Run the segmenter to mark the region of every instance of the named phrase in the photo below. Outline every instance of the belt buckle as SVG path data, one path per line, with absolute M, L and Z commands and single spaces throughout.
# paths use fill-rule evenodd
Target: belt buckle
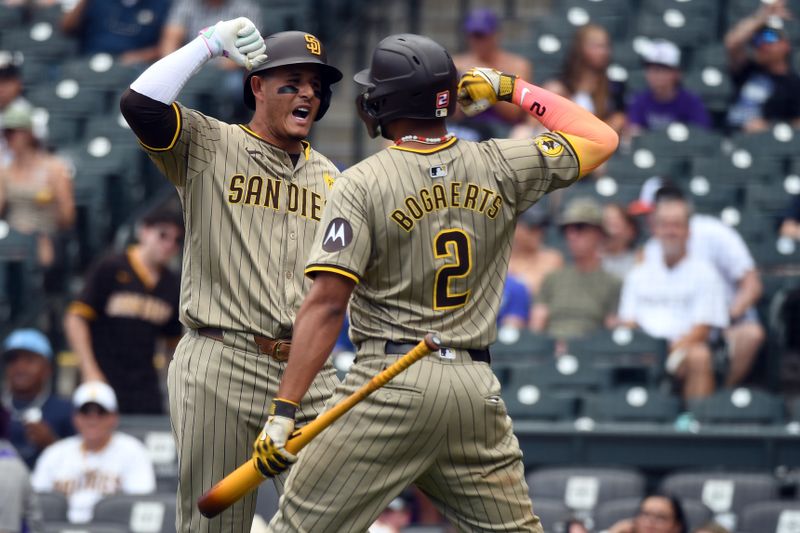
M 282 340 L 277 340 L 273 345 L 272 352 L 271 356 L 276 360 L 281 362 L 288 360 L 288 355 L 284 357 L 284 356 L 279 355 L 280 350 L 283 345 L 288 343 Z

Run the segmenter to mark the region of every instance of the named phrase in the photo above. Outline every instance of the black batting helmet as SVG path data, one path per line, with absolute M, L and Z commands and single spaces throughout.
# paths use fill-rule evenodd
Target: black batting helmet
M 252 76 L 270 69 L 282 66 L 304 64 L 319 65 L 322 81 L 322 91 L 320 107 L 315 120 L 322 119 L 330 104 L 331 94 L 331 85 L 342 79 L 342 72 L 327 63 L 327 54 L 320 41 L 314 35 L 300 31 L 285 31 L 272 34 L 264 39 L 266 49 L 267 61 L 250 72 L 245 76 L 244 87 L 244 102 L 251 109 L 255 109 L 255 99 L 250 84 Z
M 357 83 L 365 87 L 365 91 L 358 97 L 357 106 L 371 136 L 376 137 L 380 130 L 379 126 L 397 118 L 432 119 L 447 117 L 455 111 L 458 73 L 451 57 L 445 48 L 429 38 L 414 34 L 397 34 L 384 38 L 374 50 L 370 67 L 357 73 L 353 78 Z

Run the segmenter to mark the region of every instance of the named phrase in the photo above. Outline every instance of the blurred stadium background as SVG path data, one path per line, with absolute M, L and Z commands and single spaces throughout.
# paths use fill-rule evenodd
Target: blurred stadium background
M 758 134 L 733 134 L 676 125 L 663 132 L 645 133 L 615 155 L 603 173 L 564 192 L 565 198 L 590 195 L 601 202 L 627 203 L 637 198 L 645 178 L 668 174 L 686 190 L 699 212 L 716 215 L 741 233 L 756 260 L 765 286 L 758 310 L 769 334 L 748 387 L 722 391 L 691 407 L 694 422 L 675 425 L 680 409 L 677 399 L 661 388 L 665 345 L 646 336 L 609 332 L 569 346 L 572 359 L 553 361 L 553 340 L 528 333 L 494 347 L 494 363 L 524 454 L 535 508 L 548 525 L 577 514 L 599 531 L 620 518 L 634 514 L 640 497 L 648 490 L 666 486 L 685 499 L 693 525 L 715 516 L 735 532 L 800 532 L 800 402 L 794 396 L 800 385 L 800 372 L 790 345 L 800 326 L 781 321 L 786 294 L 800 281 L 800 247 L 778 244 L 777 227 L 791 197 L 800 194 L 800 134 L 786 124 Z M 345 81 L 336 86 L 330 112 L 313 130 L 312 145 L 344 167 L 383 146 L 367 137 L 353 109 L 355 85 L 346 81 L 367 64 L 371 47 L 384 35 L 405 31 L 427 34 L 455 52 L 464 49 L 462 22 L 468 10 L 479 5 L 493 8 L 503 19 L 503 46 L 532 60 L 536 83 L 556 76 L 575 28 L 591 21 L 606 27 L 614 39 L 610 77 L 627 82 L 629 92 L 645 86 L 636 44 L 640 37 L 665 37 L 682 47 L 685 85 L 699 93 L 719 125 L 732 95 L 721 38 L 732 23 L 755 10 L 760 0 L 385 0 L 262 0 L 266 34 L 284 29 L 301 29 L 317 34 L 328 47 L 331 61 L 345 72 Z M 66 396 L 76 384 L 77 370 L 60 331 L 64 303 L 73 295 L 87 266 L 101 253 L 130 241 L 134 217 L 155 204 L 175 201 L 175 194 L 140 150 L 118 111 L 118 98 L 141 69 L 116 63 L 109 55 L 79 56 L 76 41 L 58 31 L 63 6 L 37 7 L 2 5 L 0 9 L 0 50 L 11 53 L 22 69 L 25 97 L 40 109 L 38 120 L 48 128 L 47 147 L 71 161 L 78 217 L 69 241 L 68 281 L 61 292 L 45 292 L 30 238 L 0 226 L 0 320 L 3 336 L 17 326 L 35 324 L 48 333 L 60 350 L 56 386 Z M 98 506 L 96 521 L 117 522 L 122 531 L 170 531 L 177 471 L 168 418 L 123 417 L 122 429 L 144 440 L 157 466 L 160 497 L 112 497 Z M 214 73 L 207 68 L 190 81 L 178 100 L 213 116 L 223 116 L 230 107 L 229 96 L 219 91 Z M 64 521 L 64 504 L 55 495 L 43 501 L 49 523 Z M 800 23 L 786 27 L 795 49 L 794 64 L 800 67 Z M 268 486 L 259 499 L 259 512 L 268 517 L 276 499 Z M 165 512 L 157 528 L 137 502 Z M 548 234 L 548 244 L 562 249 L 558 233 Z M 800 15 L 800 0 L 788 3 Z M 439 531 L 433 525 L 416 531 Z

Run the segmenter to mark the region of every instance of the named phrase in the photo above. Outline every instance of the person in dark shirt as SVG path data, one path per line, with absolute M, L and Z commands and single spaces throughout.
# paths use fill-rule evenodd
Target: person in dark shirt
M 681 73 L 680 66 L 681 56 L 679 48 L 672 42 L 664 40 L 656 40 L 648 43 L 642 53 L 645 69 L 645 75 L 648 88 L 634 95 L 627 111 L 627 133 L 634 136 L 642 130 L 662 130 L 674 122 L 697 125 L 706 128 L 710 127 L 710 116 L 700 97 L 681 86 Z
M 725 37 L 725 45 L 728 53 L 732 78 L 736 88 L 736 95 L 728 113 L 729 127 L 749 132 L 766 131 L 774 122 L 785 121 L 796 127 L 800 126 L 800 78 L 791 66 L 791 45 L 782 29 L 783 21 L 791 18 L 783 0 L 777 0 L 768 4 L 764 2 L 757 12 L 736 24 Z M 753 53 L 748 54 L 748 43 Z
M 117 394 L 120 414 L 159 414 L 164 412 L 161 390 L 154 362 L 158 339 L 167 339 L 166 352 L 171 354 L 182 331 L 178 317 L 179 277 L 166 267 L 179 251 L 183 240 L 184 231 L 181 215 L 164 209 L 147 213 L 140 221 L 138 229 L 138 243 L 122 253 L 109 256 L 99 261 L 89 273 L 82 293 L 68 308 L 64 323 L 65 331 L 71 348 L 78 356 L 83 381 L 101 380 L 109 383 Z
M 53 352 L 50 343 L 44 334 L 34 329 L 16 329 L 4 340 L 2 357 L 5 375 L 5 385 L 2 395 L 3 406 L 10 415 L 8 430 L 8 439 L 17 450 L 21 459 L 31 468 L 42 451 L 53 442 L 75 433 L 72 423 L 72 408 L 68 400 L 59 397 L 51 392 L 51 384 Z

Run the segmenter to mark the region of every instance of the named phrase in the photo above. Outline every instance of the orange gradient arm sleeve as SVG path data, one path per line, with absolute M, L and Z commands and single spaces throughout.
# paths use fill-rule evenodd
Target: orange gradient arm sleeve
M 615 151 L 619 142 L 618 134 L 609 126 L 590 112 L 567 99 L 518 78 L 514 85 L 514 90 L 511 101 L 524 109 L 551 131 L 561 134 L 572 146 L 578 159 L 581 177 L 589 173 L 609 158 Z

